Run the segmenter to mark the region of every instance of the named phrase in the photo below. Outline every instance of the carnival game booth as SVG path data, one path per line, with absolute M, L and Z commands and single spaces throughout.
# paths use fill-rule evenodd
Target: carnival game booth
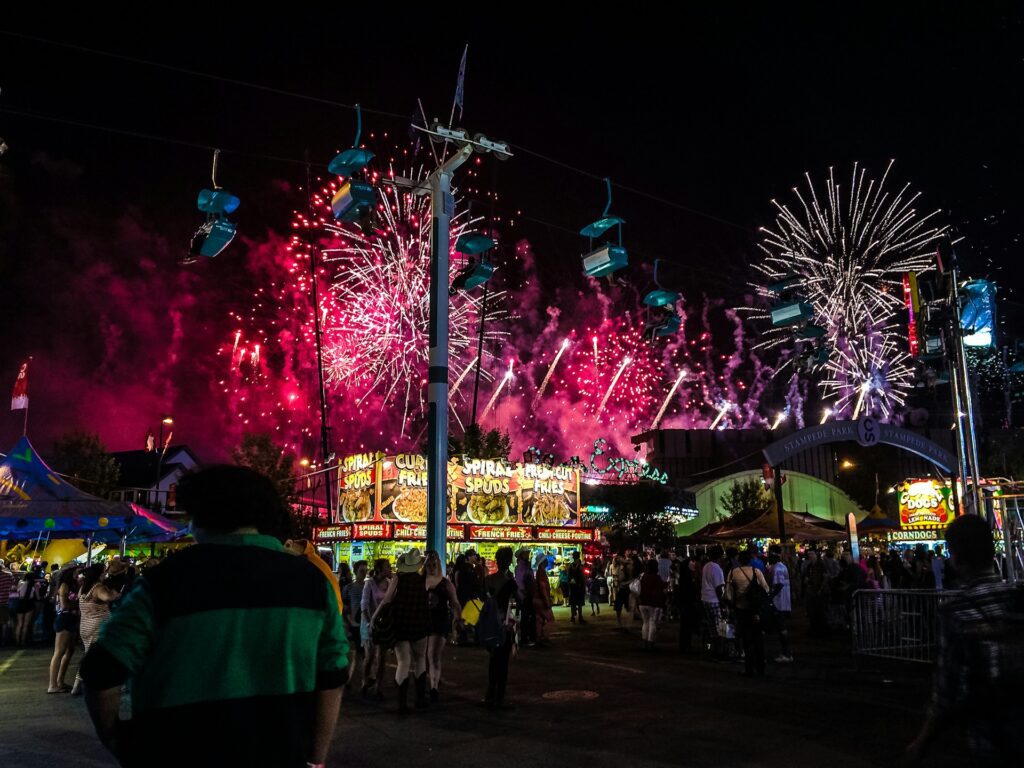
M 580 474 L 577 468 L 541 464 L 454 458 L 448 465 L 448 560 L 472 548 L 490 563 L 498 547 L 526 548 L 551 555 L 557 561 L 599 538 L 599 532 L 580 524 Z M 334 524 L 314 529 L 314 539 L 319 546 L 331 546 L 336 563 L 385 558 L 393 561 L 411 546 L 423 547 L 426 539 L 427 497 L 427 458 L 416 454 L 387 455 L 367 453 L 346 457 L 340 462 L 338 519 Z
M 85 541 L 87 550 L 93 542 L 123 545 L 128 542 L 172 541 L 186 534 L 184 527 L 157 514 L 128 503 L 109 501 L 81 491 L 65 481 L 45 464 L 26 436 L 22 437 L 12 451 L 0 463 L 0 540 L 36 541 L 36 548 L 52 539 L 80 539 Z

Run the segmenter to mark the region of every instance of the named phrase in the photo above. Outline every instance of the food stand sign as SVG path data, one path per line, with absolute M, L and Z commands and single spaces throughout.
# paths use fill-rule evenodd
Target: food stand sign
M 532 541 L 532 528 L 524 526 L 502 525 L 470 525 L 470 540 L 518 541 Z
M 519 473 L 515 467 L 501 460 L 468 459 L 460 468 L 455 478 L 451 492 L 454 502 L 456 522 L 474 523 L 477 526 L 491 526 L 518 523 L 520 506 Z
M 424 532 L 427 515 L 427 462 L 424 456 L 413 454 L 400 454 L 384 459 L 381 465 L 381 482 L 380 511 L 382 519 L 393 520 L 403 523 L 417 523 L 424 524 Z
M 426 525 L 415 523 L 394 523 L 392 526 L 393 538 L 405 540 L 426 540 Z M 449 541 L 463 541 L 465 537 L 465 527 L 461 525 L 447 525 L 447 537 Z
M 546 526 L 579 526 L 579 472 L 567 466 L 556 466 L 537 464 L 526 464 L 519 470 L 521 478 L 522 515 L 524 523 Z
M 348 541 L 352 539 L 352 529 L 351 525 L 334 525 L 315 528 L 313 538 L 316 543 L 322 543 L 340 541 Z
M 354 523 L 374 520 L 376 511 L 375 502 L 378 497 L 376 487 L 378 454 L 370 453 L 362 453 L 344 457 L 339 464 L 339 499 L 338 508 L 341 521 Z
M 924 527 L 937 528 L 943 527 L 950 521 L 950 488 L 930 479 L 923 480 L 907 480 L 899 487 L 899 505 L 900 523 L 902 528 L 920 528 Z
M 537 539 L 542 542 L 589 542 L 594 540 L 594 533 L 591 529 L 568 528 L 558 528 L 538 527 L 537 532 Z

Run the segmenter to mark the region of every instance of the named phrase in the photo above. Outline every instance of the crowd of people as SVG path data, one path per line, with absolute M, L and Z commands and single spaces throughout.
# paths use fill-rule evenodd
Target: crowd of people
M 105 561 L 85 565 L 74 562 L 62 566 L 35 559 L 26 563 L 13 563 L 9 566 L 0 559 L 0 593 L 6 591 L 8 597 L 0 633 L 0 645 L 10 645 L 24 648 L 52 644 L 54 650 L 49 669 L 47 694 L 68 693 L 79 696 L 82 692 L 81 677 L 76 673 L 73 685 L 68 685 L 66 679 L 76 650 L 80 644 L 87 652 L 110 613 L 110 606 L 129 589 L 138 569 L 118 556 Z
M 510 660 L 518 649 L 549 646 L 556 602 L 569 606 L 569 622 L 585 626 L 584 608 L 588 598 L 593 618 L 604 604 L 613 606 L 618 627 L 626 630 L 639 621 L 642 649 L 654 652 L 659 624 L 676 619 L 681 651 L 692 651 L 694 635 L 712 660 L 743 662 L 745 677 L 765 675 L 766 635 L 778 636 L 778 663 L 793 662 L 787 629 L 795 600 L 802 598 L 812 631 L 828 632 L 831 613 L 841 617 L 855 590 L 959 588 L 947 605 L 954 624 L 944 624 L 936 698 L 920 736 L 907 754 L 920 757 L 964 694 L 963 659 L 989 692 L 1013 691 L 1024 670 L 1024 658 L 1004 632 L 1024 611 L 1022 592 L 998 578 L 990 532 L 983 520 L 969 516 L 951 525 L 948 534 L 956 568 L 938 551 L 867 553 L 856 562 L 848 551 L 711 547 L 698 555 L 629 552 L 585 563 L 578 551 L 551 576 L 549 553 L 499 547 L 491 567 L 471 549 L 444 570 L 439 554 L 414 547 L 400 556 L 394 569 L 387 559 L 342 566 L 336 575 L 308 541 L 269 535 L 283 508 L 270 481 L 246 469 L 222 466 L 191 475 L 180 490 L 193 509 L 195 545 L 140 571 L 118 558 L 86 566 L 51 567 L 36 560 L 27 567 L 0 568 L 0 584 L 9 594 L 3 641 L 21 646 L 33 641 L 31 626 L 51 626 L 53 647 L 47 693 L 84 692 L 99 737 L 124 765 L 134 764 L 132 744 L 152 744 L 162 733 L 187 728 L 203 745 L 231 745 L 215 754 L 265 764 L 323 766 L 346 686 L 367 698 L 384 699 L 385 657 L 394 653 L 397 712 L 423 711 L 439 701 L 447 643 L 480 646 L 487 659 L 488 680 L 484 703 L 494 709 L 506 709 Z M 971 722 L 978 745 L 1001 755 L 1009 745 L 1010 731 L 988 719 Z M 140 751 L 148 765 L 177 764 L 187 756 L 174 744 L 154 764 L 152 754 Z M 79 641 L 87 651 L 73 687 L 65 683 Z M 122 693 L 132 693 L 130 721 L 120 718 Z M 1020 707 L 1012 695 L 1005 704 L 1016 713 Z M 977 648 L 989 655 L 971 660 Z

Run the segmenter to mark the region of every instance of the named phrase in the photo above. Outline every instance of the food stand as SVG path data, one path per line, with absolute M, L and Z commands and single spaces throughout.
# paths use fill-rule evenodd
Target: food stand
M 491 563 L 498 547 L 529 548 L 532 554 L 542 551 L 558 560 L 601 538 L 598 530 L 580 525 L 580 471 L 574 467 L 475 459 L 454 459 L 448 464 L 448 560 L 453 560 L 470 547 Z M 423 547 L 426 539 L 427 496 L 427 465 L 425 457 L 415 454 L 362 453 L 342 458 L 339 464 L 339 490 L 338 519 L 313 531 L 316 544 L 332 547 L 335 563 L 386 558 L 394 562 L 398 555 L 413 546 Z

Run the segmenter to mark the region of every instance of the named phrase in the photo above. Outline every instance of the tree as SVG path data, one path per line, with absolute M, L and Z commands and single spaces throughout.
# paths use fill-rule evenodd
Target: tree
M 632 485 L 607 485 L 587 486 L 588 504 L 607 506 L 610 510 L 608 520 L 610 531 L 609 539 L 617 548 L 652 546 L 656 549 L 675 541 L 675 528 L 664 509 L 672 500 L 672 491 L 664 485 L 642 482 Z
M 760 478 L 752 477 L 742 482 L 738 480 L 734 481 L 727 493 L 720 498 L 722 506 L 732 518 L 739 515 L 755 519 L 762 515 L 772 508 L 774 502 L 771 494 L 765 487 Z
M 274 484 L 285 502 L 289 503 L 294 499 L 296 478 L 294 467 L 295 456 L 277 443 L 269 433 L 244 433 L 240 444 L 232 452 L 232 457 L 235 463 L 252 469 L 268 477 Z
M 478 424 L 470 424 L 461 439 L 454 436 L 449 436 L 449 455 L 464 455 L 476 459 L 499 459 L 508 460 L 511 449 L 511 440 L 509 434 L 494 428 L 484 433 Z
M 54 443 L 52 459 L 53 468 L 67 477 L 70 483 L 93 495 L 105 497 L 116 484 L 120 476 L 120 466 L 107 450 L 98 435 L 80 430 L 73 430 L 66 433 Z

